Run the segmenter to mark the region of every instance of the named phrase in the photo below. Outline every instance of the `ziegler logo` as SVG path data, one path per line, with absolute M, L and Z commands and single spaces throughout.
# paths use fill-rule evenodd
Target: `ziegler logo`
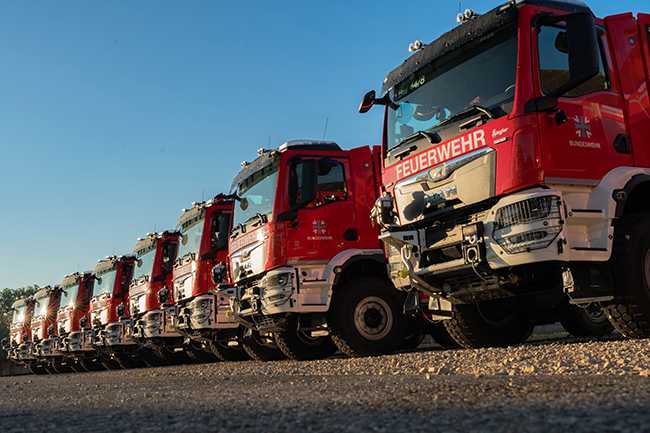
M 425 195 L 424 200 L 427 206 L 436 204 L 445 201 L 452 196 L 457 195 L 457 189 L 456 185 L 452 185 L 451 187 L 446 187 L 444 191 L 440 190 L 429 195 Z

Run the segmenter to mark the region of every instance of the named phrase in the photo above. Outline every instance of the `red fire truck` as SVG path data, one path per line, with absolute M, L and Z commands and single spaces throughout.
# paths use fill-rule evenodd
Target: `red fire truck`
M 76 272 L 64 278 L 60 285 L 62 295 L 58 312 L 56 326 L 52 324 L 48 330 L 48 334 L 56 343 L 55 350 L 50 354 L 63 355 L 68 359 L 70 367 L 75 371 L 95 371 L 104 369 L 101 354 L 92 346 L 90 337 L 84 330 L 87 326 L 90 303 L 95 279 L 91 272 Z
M 168 307 L 168 311 L 172 315 L 174 328 L 188 339 L 185 345 L 193 347 L 188 353 L 196 362 L 207 362 L 215 360 L 214 356 L 224 361 L 235 361 L 249 359 L 240 341 L 238 333 L 239 325 L 233 317 L 228 299 L 222 295 L 215 294 L 210 272 L 216 265 L 223 266 L 228 256 L 228 240 L 233 204 L 232 198 L 219 194 L 209 201 L 192 202 L 192 208 L 183 210 L 183 214 L 176 224 L 176 230 L 180 235 L 179 246 L 173 272 L 173 299 L 177 305 Z
M 131 318 L 123 317 L 119 320 L 126 325 L 128 337 L 144 347 L 144 361 L 151 366 L 190 362 L 187 353 L 191 348 L 184 352 L 183 347 L 185 337 L 173 328 L 171 315 L 164 308 L 174 304 L 171 294 L 173 267 L 179 243 L 179 233 L 175 232 L 165 231 L 160 233 L 147 233 L 146 238 L 139 238 L 133 252 L 135 259 L 135 266 L 129 290 L 129 311 Z
M 66 373 L 73 372 L 66 358 L 60 356 L 55 358 L 43 356 L 41 348 L 41 343 L 49 338 L 48 332 L 48 328 L 56 322 L 57 312 L 60 306 L 61 294 L 61 290 L 58 285 L 52 286 L 47 285 L 38 290 L 34 295 L 34 310 L 31 321 L 31 340 L 29 347 L 27 361 L 28 366 L 31 371 L 36 374 L 53 373 Z
M 9 323 L 10 327 L 10 332 L 8 338 L 2 340 L 2 348 L 8 352 L 8 359 L 20 364 L 22 363 L 21 358 L 26 358 L 28 355 L 28 350 L 31 343 L 31 332 L 30 328 L 34 307 L 35 301 L 32 296 L 28 296 L 15 301 L 7 312 L 12 312 L 12 319 Z
M 480 16 L 469 10 L 458 17 L 461 24 L 427 45 L 418 40 L 409 47 L 415 53 L 385 78 L 380 98 L 370 91 L 359 106 L 362 113 L 374 105 L 385 106 L 382 153 L 384 191 L 377 203 L 377 217 L 382 226 L 381 237 L 390 252 L 391 278 L 395 286 L 409 292 L 407 307 L 415 298 L 414 289 L 428 294 L 435 319 L 444 319 L 448 331 L 465 347 L 504 346 L 518 343 L 530 333 L 531 322 L 545 310 L 575 305 L 597 312 L 600 303 L 620 332 L 630 337 L 650 337 L 650 217 L 650 149 L 642 143 L 650 128 L 648 89 L 650 15 L 626 13 L 599 19 L 579 0 L 511 0 Z
M 343 151 L 336 143 L 321 141 L 290 141 L 271 151 L 261 149 L 253 163 L 242 163 L 243 169 L 233 181 L 232 189 L 236 194 L 229 248 L 231 277 L 234 287 L 219 286 L 219 293 L 232 297 L 232 306 L 236 321 L 255 332 L 254 340 L 270 343 L 273 337 L 283 352 L 291 359 L 314 359 L 327 357 L 338 348 L 350 356 L 378 355 L 392 352 L 400 346 L 406 333 L 407 319 L 402 310 L 403 297 L 388 280 L 386 262 L 378 235 L 378 225 L 368 217 L 378 194 L 379 148 L 365 147 Z
M 86 333 L 90 334 L 92 345 L 100 351 L 102 364 L 108 369 L 142 367 L 146 365 L 143 359 L 146 355 L 137 343 L 126 337 L 125 325 L 118 320 L 122 317 L 128 318 L 129 289 L 136 257 L 130 255 L 122 256 L 109 256 L 104 260 L 100 260 L 92 273 L 95 278 L 94 286 L 90 304 Z

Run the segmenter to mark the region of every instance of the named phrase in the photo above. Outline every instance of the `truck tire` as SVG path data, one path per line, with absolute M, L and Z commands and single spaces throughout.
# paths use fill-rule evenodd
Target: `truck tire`
M 143 358 L 140 354 L 136 353 L 133 354 L 129 353 L 118 353 L 113 355 L 116 360 L 120 365 L 123 369 L 127 369 L 138 368 L 146 367 L 147 365 Z
M 610 334 L 614 331 L 614 327 L 610 322 L 605 312 L 602 308 L 599 303 L 592 303 L 584 307 L 579 307 L 575 305 L 569 305 L 565 310 L 562 318 L 561 323 L 565 330 L 575 337 L 601 336 Z
M 219 358 L 210 351 L 205 349 L 201 347 L 195 347 L 193 343 L 184 346 L 184 350 L 192 361 L 192 362 L 196 364 L 211 363 L 219 361 Z M 200 344 L 197 345 L 200 346 Z
M 44 364 L 28 364 L 27 366 L 31 373 L 37 375 L 43 375 L 48 374 L 48 372 L 43 365 Z
M 230 362 L 245 361 L 250 359 L 249 355 L 241 343 L 237 346 L 228 346 L 227 343 L 221 342 L 210 342 L 210 348 L 212 352 L 216 357 L 222 361 L 226 362 Z
M 278 346 L 275 339 L 270 337 L 261 337 L 257 331 L 252 331 L 252 336 L 243 339 L 242 346 L 251 359 L 262 362 L 286 359 L 287 357 Z
M 96 371 L 101 371 L 107 369 L 98 361 L 93 361 L 92 359 L 86 358 L 81 358 L 80 357 L 79 362 L 84 369 L 89 372 Z
M 449 348 L 460 347 L 460 346 L 456 340 L 454 340 L 447 330 L 443 322 L 439 321 L 440 322 L 429 323 L 425 325 L 425 333 L 429 334 L 432 338 L 434 342 L 441 346 L 445 348 Z
M 327 314 L 327 320 L 331 330 L 332 339 L 338 348 L 344 353 L 352 357 L 385 355 L 393 352 L 399 348 L 406 334 L 407 321 L 403 311 L 403 297 L 390 282 L 376 278 L 363 278 L 354 280 L 334 289 L 331 302 L 330 308 Z
M 325 336 L 313 337 L 305 332 L 293 328 L 275 334 L 275 338 L 277 345 L 280 349 L 289 359 L 302 361 L 324 359 L 332 355 L 338 349 L 329 335 Z
M 147 366 L 152 367 L 164 366 L 171 365 L 171 360 L 166 357 L 164 353 L 157 354 L 153 349 L 146 347 L 142 347 L 140 350 L 142 359 Z
M 628 338 L 650 338 L 650 212 L 640 212 L 620 217 L 615 223 L 615 228 L 612 254 L 608 263 L 616 293 L 615 299 L 602 306 L 614 327 Z
M 89 370 L 86 370 L 80 362 L 79 360 L 72 358 L 66 358 L 66 362 L 70 367 L 73 371 L 79 373 L 86 372 Z
M 60 374 L 72 373 L 73 371 L 68 361 L 66 360 L 62 360 L 64 361 L 51 361 L 51 365 L 53 369 L 57 371 Z
M 99 362 L 103 365 L 105 369 L 110 370 L 119 370 L 123 368 L 116 359 L 114 359 L 108 355 L 100 355 L 98 358 Z
M 452 319 L 444 321 L 444 325 L 449 334 L 464 348 L 508 347 L 519 344 L 529 337 L 532 332 L 533 326 L 530 320 L 522 309 L 508 299 L 486 301 L 470 304 L 458 304 L 452 305 Z

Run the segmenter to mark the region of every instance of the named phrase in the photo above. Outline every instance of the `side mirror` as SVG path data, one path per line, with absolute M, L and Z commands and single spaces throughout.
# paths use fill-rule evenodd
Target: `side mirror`
M 364 97 L 361 103 L 360 104 L 358 111 L 363 114 L 367 112 L 371 109 L 375 102 L 376 97 L 376 93 L 374 90 L 370 90 Z
M 587 12 L 580 12 L 555 18 L 554 21 L 564 21 L 566 24 L 566 40 L 569 59 L 570 78 L 568 82 L 556 89 L 547 96 L 551 97 L 558 97 L 575 88 L 584 83 L 598 74 L 600 69 L 597 36 L 595 24 L 592 14 Z M 561 43 L 563 41 L 556 41 L 556 45 Z
M 299 185 L 300 200 L 290 209 L 295 212 L 303 208 L 316 199 L 317 195 L 318 179 L 318 160 L 314 159 L 302 160 L 301 186 Z

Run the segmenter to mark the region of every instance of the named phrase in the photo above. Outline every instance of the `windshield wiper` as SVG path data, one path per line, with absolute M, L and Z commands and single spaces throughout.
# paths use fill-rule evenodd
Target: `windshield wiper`
M 433 127 L 428 130 L 430 130 L 452 122 L 461 118 L 466 117 L 471 114 L 478 111 L 483 114 L 488 116 L 490 119 L 494 119 L 495 117 L 494 113 L 490 110 L 486 108 L 479 105 L 474 105 L 453 115 L 444 120 Z
M 250 222 L 256 219 L 258 219 L 257 223 L 262 224 L 266 222 L 266 216 L 261 214 L 262 213 L 256 213 L 256 214 L 250 217 L 245 221 L 244 220 L 244 225 L 246 225 Z
M 239 223 L 232 229 L 230 237 L 232 239 L 236 238 L 239 234 L 239 232 L 242 232 L 244 228 L 244 226 L 240 223 Z
M 431 144 L 435 144 L 440 142 L 440 138 L 435 135 L 429 133 L 425 131 L 418 131 L 402 140 L 394 146 L 389 149 L 388 148 L 388 152 L 399 147 L 414 141 L 419 138 L 426 138 Z M 411 153 L 413 150 L 417 150 L 414 145 L 407 150 L 395 156 L 397 158 L 401 156 L 404 157 Z

